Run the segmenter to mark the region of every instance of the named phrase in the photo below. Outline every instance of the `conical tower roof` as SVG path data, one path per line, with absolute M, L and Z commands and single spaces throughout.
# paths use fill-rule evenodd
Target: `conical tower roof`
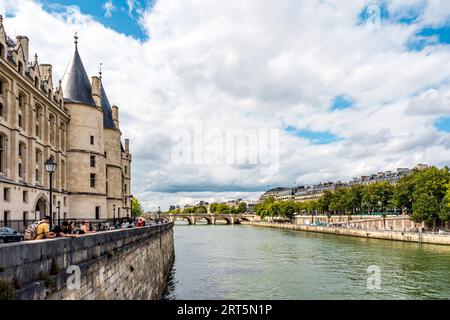
M 104 88 L 102 81 L 101 83 L 100 98 L 102 110 L 103 110 L 103 120 L 104 128 L 112 129 L 116 129 L 113 119 L 112 114 L 112 109 Z
M 74 54 L 67 67 L 64 75 L 62 81 L 63 96 L 65 102 L 70 102 L 81 103 L 93 106 L 95 106 L 95 103 L 92 97 L 92 87 L 88 77 L 81 59 L 79 55 L 77 45 L 77 41 L 78 37 L 75 35 L 75 50 Z

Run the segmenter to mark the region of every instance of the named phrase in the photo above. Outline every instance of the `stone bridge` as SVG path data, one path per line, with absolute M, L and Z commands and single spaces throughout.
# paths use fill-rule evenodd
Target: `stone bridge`
M 242 222 L 255 221 L 259 221 L 259 217 L 255 215 L 251 214 L 211 214 L 208 213 L 204 214 L 192 214 L 188 213 L 184 214 L 183 213 L 175 214 L 162 213 L 158 216 L 161 218 L 171 222 L 178 221 L 182 221 L 186 220 L 190 225 L 196 225 L 198 222 L 203 221 L 210 225 L 213 225 L 222 222 L 228 224 L 239 224 Z

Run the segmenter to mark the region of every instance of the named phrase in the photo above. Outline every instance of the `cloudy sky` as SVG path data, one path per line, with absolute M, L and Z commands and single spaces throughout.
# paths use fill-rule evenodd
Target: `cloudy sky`
M 343 0 L 160 0 L 156 1 L 120 0 L 94 1 L 0 0 L 6 31 L 10 36 L 27 35 L 30 39 L 30 56 L 37 52 L 40 62 L 53 64 L 56 79 L 61 78 L 73 51 L 73 32 L 78 31 L 80 53 L 89 75 L 96 75 L 99 63 L 103 63 L 103 79 L 110 101 L 119 105 L 122 136 L 130 138 L 134 157 L 132 191 L 148 209 L 202 200 L 217 201 L 236 198 L 253 199 L 269 187 L 309 184 L 325 181 L 348 180 L 355 176 L 423 163 L 444 166 L 450 164 L 450 9 L 447 0 L 393 0 L 389 1 Z M 220 138 L 230 134 L 249 133 L 237 149 Z M 221 162 L 221 154 L 232 154 L 236 157 Z M 206 156 L 207 151 L 216 154 L 215 162 Z M 192 151 L 193 157 L 177 157 L 181 151 L 185 155 Z M 263 134 L 268 134 L 270 142 L 264 144 Z M 258 158 L 244 157 L 256 151 Z M 269 154 L 269 161 L 263 161 L 264 153 Z

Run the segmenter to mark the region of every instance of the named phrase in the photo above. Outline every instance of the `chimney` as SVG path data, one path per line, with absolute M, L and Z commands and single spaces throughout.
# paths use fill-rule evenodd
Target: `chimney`
M 112 116 L 114 124 L 117 130 L 118 128 L 119 130 L 119 118 L 118 113 L 119 115 L 118 107 L 115 105 L 113 105 L 112 108 Z
M 101 107 L 100 90 L 101 83 L 99 77 L 95 76 L 93 76 L 92 79 L 92 97 L 94 101 L 98 107 Z
M 28 57 L 29 51 L 29 41 L 28 37 L 24 36 L 17 36 L 16 39 L 18 41 L 16 42 L 21 44 L 23 52 L 24 52 L 25 61 L 28 66 L 29 59 L 29 55 Z
M 128 154 L 129 152 L 129 139 L 125 139 L 125 150 Z

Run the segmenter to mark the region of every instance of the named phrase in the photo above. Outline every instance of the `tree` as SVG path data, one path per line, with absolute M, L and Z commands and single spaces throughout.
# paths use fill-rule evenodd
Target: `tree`
M 204 206 L 198 206 L 194 207 L 194 213 L 197 214 L 206 214 L 207 212 L 207 208 Z
M 365 187 L 364 185 L 356 184 L 350 187 L 348 191 L 348 199 L 347 203 L 351 209 L 354 215 L 357 211 L 361 212 L 362 208 L 363 194 L 364 196 Z
M 409 175 L 402 177 L 396 184 L 394 188 L 393 195 L 393 205 L 398 208 L 403 212 L 404 209 L 406 209 L 408 213 L 411 213 L 413 208 L 413 196 L 415 184 L 414 181 L 418 171 L 416 171 Z
M 236 209 L 236 213 L 245 213 L 247 210 L 247 204 L 244 202 L 240 202 Z
M 448 205 L 447 198 L 448 189 L 448 185 L 450 181 L 450 174 L 448 166 L 442 169 L 431 167 L 424 170 L 415 172 L 414 178 L 413 205 L 413 212 L 411 216 L 412 220 L 419 223 L 424 222 L 433 223 L 433 229 L 448 217 Z
M 136 217 L 142 215 L 144 212 L 140 203 L 136 197 L 132 197 L 134 198 L 131 198 L 131 213 L 132 217 Z
M 318 210 L 322 212 L 323 213 L 329 213 L 330 209 L 330 205 L 333 198 L 333 192 L 329 190 L 326 190 L 321 198 L 319 199 L 317 204 Z

